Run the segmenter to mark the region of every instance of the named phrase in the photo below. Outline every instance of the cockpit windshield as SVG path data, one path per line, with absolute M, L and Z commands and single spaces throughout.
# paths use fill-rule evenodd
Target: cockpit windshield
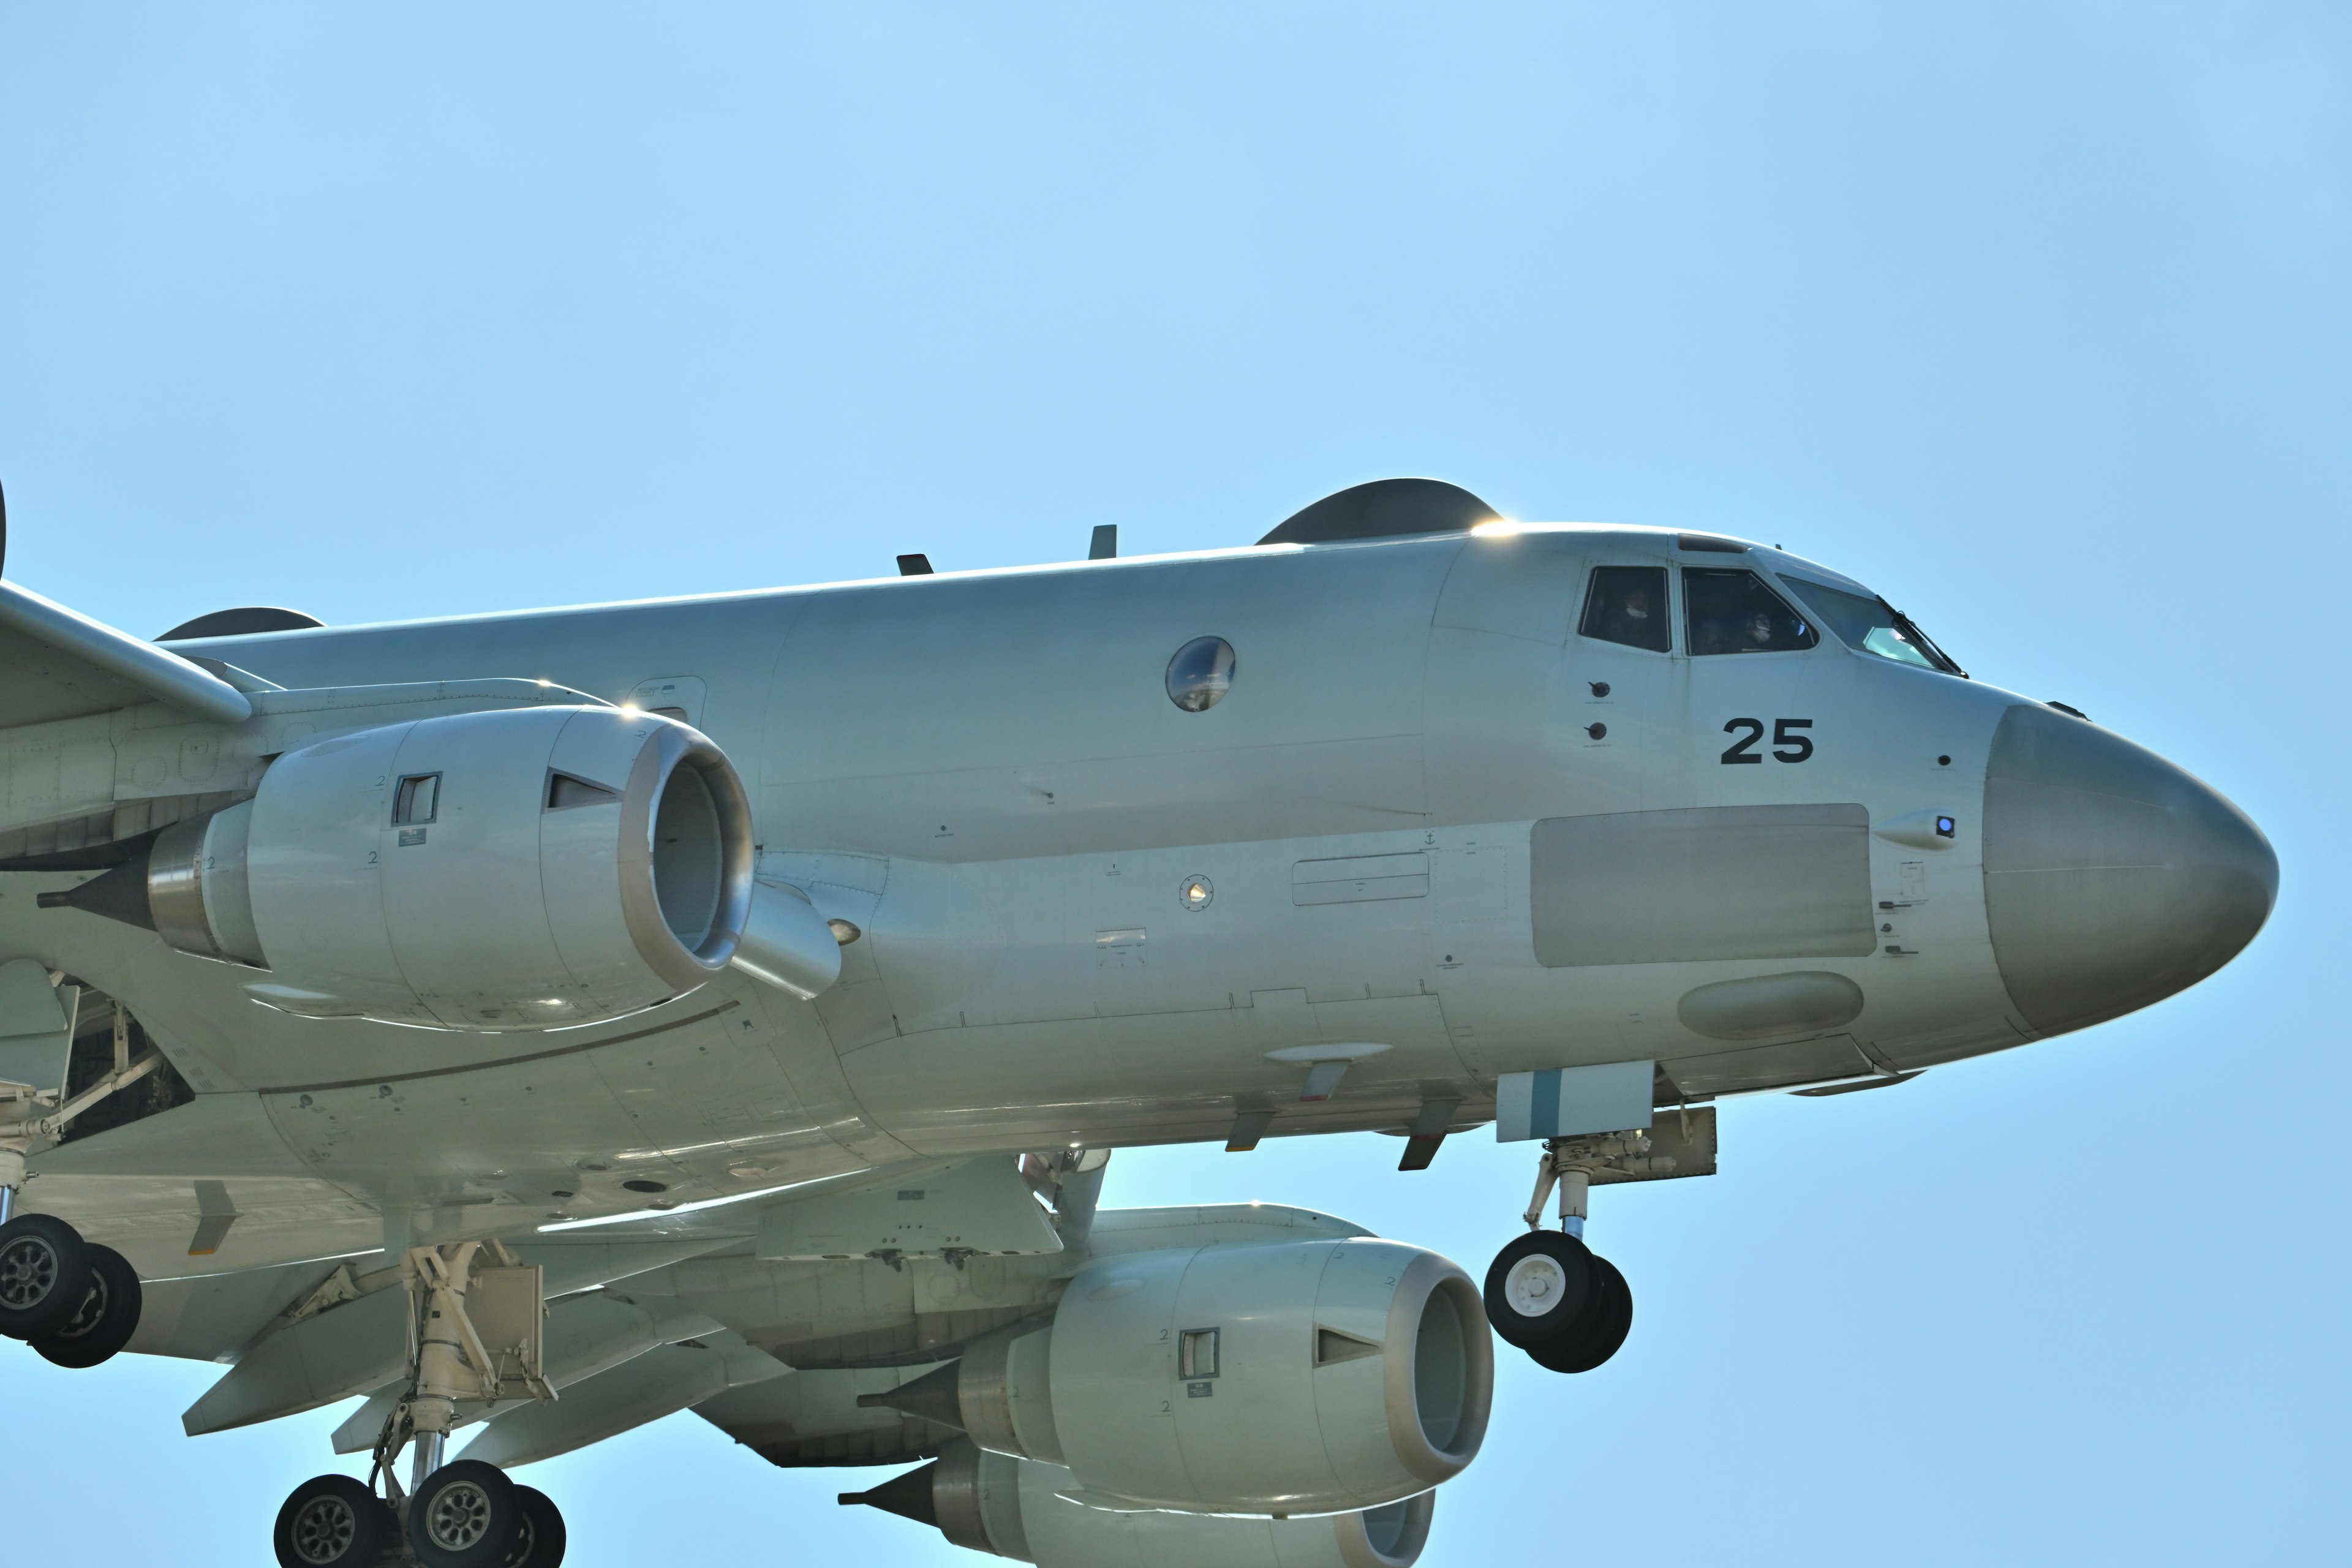
M 1881 599 L 1784 574 L 1780 580 L 1849 647 L 1887 659 L 1966 678 L 1966 673 L 1907 618 Z
M 1767 586 L 1756 574 L 1746 570 L 1685 567 L 1683 572 L 1689 651 L 1694 656 L 1772 652 L 1811 648 L 1819 642 L 1819 633 Z
M 1666 604 L 1666 572 L 1661 567 L 1602 566 L 1594 568 L 1580 632 L 1583 636 L 1661 653 L 1671 651 L 1671 634 Z

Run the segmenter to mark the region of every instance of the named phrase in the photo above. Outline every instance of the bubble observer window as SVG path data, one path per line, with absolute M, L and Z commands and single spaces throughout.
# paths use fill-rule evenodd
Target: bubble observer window
M 1178 650 L 1166 669 L 1166 687 L 1173 704 L 1188 712 L 1200 712 L 1216 705 L 1229 691 L 1237 663 L 1234 647 L 1222 637 L 1205 637 L 1193 639 Z
M 1685 567 L 1683 571 L 1689 650 L 1694 656 L 1783 651 L 1811 648 L 1819 643 L 1819 632 L 1749 570 Z
M 1850 647 L 1894 661 L 1965 677 L 1965 672 L 1905 616 L 1882 599 L 1783 574 L 1782 582 Z

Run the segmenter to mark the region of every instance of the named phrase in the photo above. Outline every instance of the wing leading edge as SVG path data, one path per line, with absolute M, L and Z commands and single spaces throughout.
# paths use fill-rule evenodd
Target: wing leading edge
M 184 658 L 105 625 L 12 583 L 0 581 L 0 729 L 105 712 L 146 700 L 161 700 L 205 720 L 238 724 L 251 716 L 252 708 L 245 694 L 215 674 Z

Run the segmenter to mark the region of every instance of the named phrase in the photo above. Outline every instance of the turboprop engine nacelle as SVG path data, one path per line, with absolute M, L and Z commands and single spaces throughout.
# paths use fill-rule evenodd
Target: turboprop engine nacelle
M 576 705 L 439 716 L 340 736 L 280 756 L 263 776 L 257 798 L 163 830 L 147 858 L 146 904 L 159 935 L 183 952 L 268 969 L 247 988 L 270 1005 L 310 1016 L 360 1016 L 458 1028 L 510 1030 L 583 1023 L 635 1011 L 691 990 L 721 973 L 736 954 L 754 898 L 751 816 L 744 786 L 724 753 L 698 731 L 662 717 L 614 708 Z
M 1491 1397 L 1493 1350 L 1478 1289 L 1459 1267 L 1436 1254 L 1389 1240 L 1352 1238 L 1211 1246 L 1105 1258 L 1074 1278 L 1047 1328 L 1018 1324 L 973 1341 L 959 1361 L 894 1390 L 858 1399 L 961 1427 L 983 1449 L 1067 1467 L 1080 1492 L 1115 1504 L 1215 1513 L 1307 1514 L 1378 1508 L 1425 1491 L 1467 1467 L 1483 1442 Z
M 949 1444 L 939 1459 L 863 1494 L 842 1494 L 843 1503 L 860 1502 L 933 1525 L 953 1544 L 1050 1568 L 1096 1568 L 1112 1563 L 1147 1568 L 1412 1568 L 1425 1544 L 1434 1507 L 1432 1490 L 1373 1509 L 1290 1519 L 1225 1517 L 1153 1510 L 1111 1511 L 1082 1505 L 1066 1496 L 1077 1485 L 1067 1468 L 983 1450 L 967 1440 Z

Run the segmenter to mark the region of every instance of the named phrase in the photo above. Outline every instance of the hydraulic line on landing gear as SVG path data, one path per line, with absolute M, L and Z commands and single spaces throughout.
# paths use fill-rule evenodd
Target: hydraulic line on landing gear
M 398 1507 L 404 1494 L 394 1470 L 401 1449 L 415 1440 L 409 1490 L 417 1489 L 442 1464 L 446 1436 L 456 1425 L 459 1401 L 487 1404 L 524 1394 L 547 1404 L 557 1396 L 541 1372 L 541 1324 L 544 1315 L 541 1269 L 520 1264 L 500 1241 L 475 1242 L 408 1248 L 400 1266 L 411 1298 L 408 1341 L 409 1394 L 391 1411 L 374 1449 L 371 1483 L 381 1474 L 389 1500 Z
M 1534 1195 L 1523 1217 L 1530 1232 L 1541 1229 L 1544 1205 L 1557 1183 L 1561 1231 L 1581 1239 L 1587 1216 L 1591 1174 L 1603 1169 L 1631 1174 L 1667 1174 L 1676 1167 L 1673 1157 L 1650 1155 L 1651 1141 L 1644 1131 L 1630 1131 L 1609 1134 L 1549 1140 L 1539 1160 Z

